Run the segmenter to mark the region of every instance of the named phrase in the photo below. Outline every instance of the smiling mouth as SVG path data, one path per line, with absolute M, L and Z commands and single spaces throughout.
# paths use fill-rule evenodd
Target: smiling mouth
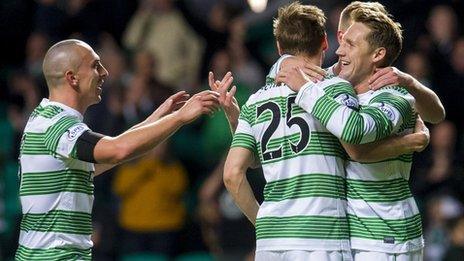
M 342 66 L 346 66 L 350 64 L 350 62 L 344 61 L 340 61 L 340 62 Z

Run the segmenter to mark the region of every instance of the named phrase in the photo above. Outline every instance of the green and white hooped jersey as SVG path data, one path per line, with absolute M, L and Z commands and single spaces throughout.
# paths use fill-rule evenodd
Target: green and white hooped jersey
M 376 163 L 366 164 L 351 161 L 347 164 L 346 173 L 348 207 L 347 211 L 350 229 L 351 248 L 355 249 L 393 253 L 401 253 L 414 251 L 423 247 L 422 230 L 421 221 L 417 206 L 411 194 L 408 183 L 412 160 L 412 155 L 402 155 L 398 158 Z M 300 90 L 297 99 L 297 104 L 318 119 L 332 133 L 345 142 L 353 144 L 359 144 L 377 141 L 393 134 L 403 134 L 412 132 L 415 124 L 414 99 L 404 88 L 393 86 L 376 91 L 370 91 L 359 96 L 361 106 L 359 110 L 353 109 L 342 95 L 335 99 L 324 89 L 328 86 L 323 82 L 319 84 L 308 84 Z M 335 76 L 332 80 L 339 78 Z
M 94 164 L 76 160 L 75 144 L 78 137 L 85 131 L 89 129 L 82 121 L 82 114 L 60 103 L 50 101 L 43 99 L 39 106 L 32 112 L 24 131 L 20 149 L 20 175 L 20 198 L 23 215 L 20 228 L 19 246 L 16 255 L 15 260 L 91 260 L 91 252 L 92 242 L 90 238 L 92 233 L 91 213 L 93 202 L 93 182 Z
M 350 161 L 346 167 L 347 181 L 348 213 L 352 248 L 356 249 L 390 253 L 403 253 L 415 251 L 424 247 L 421 219 L 418 208 L 410 190 L 408 182 L 412 163 L 412 153 L 392 159 L 376 163 L 363 164 L 358 162 Z M 390 87 L 376 91 L 372 91 L 359 95 L 359 101 L 362 106 L 380 102 L 388 102 L 392 95 L 410 100 L 412 99 L 405 89 L 397 87 Z M 413 132 L 415 123 L 415 115 L 412 115 L 409 120 L 404 122 L 396 133 L 405 134 Z M 408 109 L 409 114 L 412 109 Z
M 344 166 L 346 155 L 337 138 L 331 134 L 318 121 L 295 104 L 296 93 L 285 86 L 277 86 L 273 79 L 283 57 L 274 65 L 264 87 L 253 94 L 242 108 L 237 129 L 231 147 L 241 147 L 246 148 L 257 154 L 260 160 L 267 183 L 264 190 L 264 200 L 259 209 L 256 222 L 257 251 L 272 250 L 276 251 L 295 250 L 350 250 L 348 224 L 346 216 L 346 198 Z M 342 91 L 354 93 L 351 87 Z

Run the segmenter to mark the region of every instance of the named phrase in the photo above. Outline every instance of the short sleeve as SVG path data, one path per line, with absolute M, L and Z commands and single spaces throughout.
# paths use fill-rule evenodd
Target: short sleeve
M 77 118 L 64 116 L 58 120 L 55 124 L 51 126 L 47 132 L 45 139 L 45 143 L 47 147 L 52 153 L 55 157 L 70 158 L 77 158 L 75 145 L 77 140 L 85 131 L 89 130 L 89 127 L 85 124 L 79 121 Z
M 242 108 L 239 118 L 239 120 L 237 128 L 232 141 L 231 147 L 241 147 L 246 148 L 254 152 L 258 151 L 257 150 L 256 143 L 255 137 L 254 139 L 251 123 L 251 112 L 249 107 L 245 104 Z

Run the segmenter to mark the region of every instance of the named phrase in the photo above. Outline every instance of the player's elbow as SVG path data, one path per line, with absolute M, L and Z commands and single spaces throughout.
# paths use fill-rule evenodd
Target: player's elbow
M 227 190 L 231 193 L 238 190 L 239 185 L 244 175 L 240 168 L 239 168 L 235 166 L 231 166 L 226 164 L 224 169 L 223 180 L 225 186 Z
M 109 164 L 117 164 L 121 163 L 130 159 L 133 153 L 131 152 L 133 151 L 128 143 L 120 141 L 117 137 L 113 138 L 107 136 L 101 143 L 97 145 L 95 153 L 95 158 L 98 163 Z

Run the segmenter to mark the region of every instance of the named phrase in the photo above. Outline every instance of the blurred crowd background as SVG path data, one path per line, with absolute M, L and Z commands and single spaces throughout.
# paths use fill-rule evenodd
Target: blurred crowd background
M 43 97 L 48 95 L 41 69 L 43 57 L 51 44 L 66 38 L 82 39 L 94 47 L 110 74 L 103 87 L 102 102 L 90 108 L 85 116 L 86 123 L 95 131 L 114 136 L 145 118 L 170 95 L 179 90 L 186 90 L 192 94 L 207 88 L 207 72 L 211 69 L 219 79 L 229 70 L 233 72 L 238 91 L 236 97 L 242 105 L 248 96 L 264 84 L 265 75 L 278 56 L 272 32 L 272 21 L 278 7 L 289 1 L 270 0 L 265 12 L 253 13 L 245 1 L 223 0 L 1 0 L 0 5 L 0 260 L 11 260 L 16 249 L 21 213 L 18 197 L 17 159 L 20 138 L 27 118 Z M 246 260 L 253 256 L 254 230 L 223 188 L 221 162 L 232 139 L 223 111 L 182 128 L 164 144 L 143 158 L 130 162 L 94 179 L 95 189 L 93 250 L 94 260 L 167 260 Z M 431 141 L 427 150 L 416 155 L 410 181 L 412 191 L 421 209 L 426 246 L 425 253 L 426 260 L 464 260 L 464 176 L 463 170 L 464 90 L 464 1 L 391 0 L 381 1 L 403 26 L 405 41 L 401 57 L 395 66 L 411 74 L 438 94 L 445 106 L 447 113 L 447 121 L 431 127 Z M 324 66 L 332 65 L 337 59 L 334 52 L 338 46 L 335 35 L 340 12 L 349 1 L 322 0 L 302 2 L 316 5 L 324 10 L 328 19 L 327 28 L 330 44 Z M 265 182 L 260 169 L 247 174 L 259 200 Z

